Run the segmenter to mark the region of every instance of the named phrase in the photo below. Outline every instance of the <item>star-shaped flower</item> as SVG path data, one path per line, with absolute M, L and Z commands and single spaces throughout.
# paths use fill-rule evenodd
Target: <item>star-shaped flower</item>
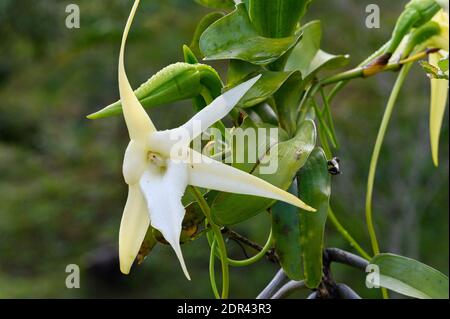
M 181 199 L 188 184 L 208 189 L 266 197 L 286 202 L 309 211 L 315 211 L 296 197 L 252 175 L 207 157 L 189 148 L 190 142 L 210 126 L 225 117 L 259 78 L 258 76 L 228 91 L 217 98 L 185 124 L 173 130 L 157 131 L 151 120 L 135 95 L 128 80 L 124 65 L 124 50 L 129 30 L 139 2 L 136 0 L 129 17 L 124 31 L 120 51 L 118 72 L 120 94 L 124 116 L 131 140 L 126 150 L 123 165 L 123 174 L 126 182 L 129 186 L 128 196 L 121 222 L 119 240 L 120 269 L 125 275 L 129 272 L 150 224 L 153 228 L 158 229 L 175 251 L 185 275 L 189 277 L 181 251 L 179 240 L 185 211 Z

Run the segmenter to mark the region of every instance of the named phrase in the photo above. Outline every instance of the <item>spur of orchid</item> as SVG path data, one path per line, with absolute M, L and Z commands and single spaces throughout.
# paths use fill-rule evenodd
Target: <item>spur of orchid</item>
M 121 222 L 119 237 L 119 247 L 120 269 L 124 274 L 128 274 L 149 226 L 159 230 L 165 239 L 174 249 L 186 277 L 190 279 L 182 254 L 179 241 L 185 209 L 181 203 L 181 199 L 188 185 L 228 192 L 265 197 L 283 201 L 309 211 L 315 211 L 295 196 L 274 186 L 267 182 L 252 175 L 207 157 L 189 148 L 189 144 L 196 136 L 216 122 L 224 118 L 261 76 L 256 76 L 221 95 L 182 126 L 171 130 L 157 131 L 150 118 L 133 92 L 125 71 L 124 56 L 126 41 L 139 1 L 134 3 L 124 31 L 120 51 L 118 72 L 120 96 L 124 115 L 130 138 L 130 142 L 126 150 L 123 165 L 123 175 L 129 187 L 128 196 Z M 201 129 L 194 132 L 195 124 Z

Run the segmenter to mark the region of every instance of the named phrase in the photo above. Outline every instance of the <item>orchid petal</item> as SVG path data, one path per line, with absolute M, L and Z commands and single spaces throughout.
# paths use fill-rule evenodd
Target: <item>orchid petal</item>
M 181 141 L 182 146 L 187 146 L 190 142 L 215 123 L 224 118 L 250 89 L 259 79 L 262 75 L 259 75 L 229 90 L 218 97 L 210 104 L 192 117 L 190 120 L 180 127 L 174 129 L 156 132 L 152 134 L 150 143 L 155 150 L 167 155 L 169 154 L 172 147 Z
M 146 148 L 142 144 L 135 141 L 131 140 L 127 147 L 124 157 L 122 170 L 125 181 L 129 185 L 138 183 L 141 176 L 147 167 L 147 153 Z
M 449 81 L 444 79 L 431 79 L 431 91 L 430 114 L 430 135 L 432 155 L 433 162 L 435 166 L 438 166 L 438 160 L 439 140 L 443 118 L 445 113 L 445 108 L 447 103 L 448 89 Z M 430 55 L 429 60 L 430 64 L 436 66 L 438 62 L 441 57 L 439 53 L 435 53 Z
M 151 120 L 135 95 L 127 77 L 124 64 L 124 54 L 126 42 L 130 27 L 134 17 L 137 8 L 139 4 L 139 0 L 136 0 L 134 4 L 126 24 L 122 39 L 119 58 L 118 73 L 120 97 L 122 102 L 123 113 L 131 140 L 144 140 L 147 134 L 155 131 L 156 130 Z
M 262 75 L 258 75 L 247 81 L 229 90 L 218 97 L 206 107 L 196 114 L 186 123 L 179 128 L 188 131 L 190 134 L 190 140 L 194 139 L 212 125 L 226 116 L 241 99 L 260 78 Z M 195 131 L 195 126 L 197 122 L 200 126 L 200 130 Z
M 134 184 L 129 186 L 128 196 L 122 217 L 119 234 L 119 251 L 120 269 L 123 274 L 128 274 L 133 263 L 138 253 L 143 240 L 149 226 L 149 219 L 145 202 L 138 184 Z
M 167 166 L 163 168 L 157 167 L 151 167 L 145 171 L 140 180 L 140 187 L 145 197 L 150 217 L 152 227 L 160 231 L 165 239 L 173 248 L 178 258 L 184 273 L 186 277 L 191 280 L 184 261 L 179 242 L 185 210 L 181 202 L 181 200 L 188 183 L 188 171 L 185 163 L 176 163 L 171 160 L 167 160 Z
M 255 176 L 207 157 L 197 152 L 191 150 L 193 159 L 189 167 L 189 184 L 200 187 L 227 192 L 264 197 L 283 201 L 308 211 L 315 211 L 315 209 L 309 206 L 295 196 Z

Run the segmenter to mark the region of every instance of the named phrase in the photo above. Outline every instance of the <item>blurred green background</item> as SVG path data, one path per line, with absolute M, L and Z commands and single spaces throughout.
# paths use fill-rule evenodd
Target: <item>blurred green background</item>
M 141 266 L 134 268 L 129 276 L 120 275 L 116 256 L 119 225 L 126 196 L 126 187 L 121 174 L 121 164 L 128 137 L 121 117 L 94 121 L 87 120 L 84 116 L 118 99 L 117 64 L 120 35 L 132 1 L 119 0 L 77 1 L 45 0 L 0 0 L 0 298 L 47 298 L 92 297 L 193 298 L 212 297 L 208 276 L 209 249 L 205 237 L 182 247 L 193 281 L 186 281 L 171 248 L 159 244 Z M 428 120 L 429 83 L 417 65 L 402 92 L 382 151 L 374 194 L 376 226 L 383 250 L 415 258 L 448 274 L 449 261 L 448 232 L 448 121 L 446 116 L 442 133 L 439 168 L 433 168 L 429 149 Z M 334 100 L 333 111 L 341 147 L 337 154 L 341 159 L 343 174 L 333 179 L 332 202 L 342 222 L 366 249 L 370 249 L 364 221 L 364 198 L 369 159 L 382 113 L 396 74 L 384 74 L 371 79 L 354 81 Z M 189 0 L 143 0 L 128 43 L 127 68 L 131 83 L 135 87 L 167 64 L 182 60 L 182 45 L 190 42 L 196 23 L 208 10 Z M 392 26 L 406 1 L 370 0 L 315 0 L 304 20 L 322 19 L 324 31 L 323 49 L 333 53 L 351 53 L 351 64 L 355 65 L 388 39 Z M 254 298 L 278 269 L 268 261 L 262 261 L 249 268 L 231 268 L 231 297 Z M 183 123 L 192 113 L 190 101 L 155 108 L 149 112 L 159 129 L 165 129 Z M 364 297 L 378 297 L 380 292 L 364 288 L 364 274 L 345 266 L 333 265 L 335 281 L 347 283 Z M 263 214 L 233 229 L 263 244 L 268 232 L 269 217 Z M 381 7 L 381 29 L 365 29 L 365 8 L 372 2 Z M 81 289 L 67 289 L 65 284 L 67 264 L 79 264 L 81 269 Z M 67 29 L 65 7 L 71 3 L 79 4 L 81 12 L 81 29 Z M 353 250 L 328 224 L 326 246 Z M 242 251 L 235 243 L 229 242 L 230 255 L 243 259 Z M 214 63 L 223 73 L 226 64 Z

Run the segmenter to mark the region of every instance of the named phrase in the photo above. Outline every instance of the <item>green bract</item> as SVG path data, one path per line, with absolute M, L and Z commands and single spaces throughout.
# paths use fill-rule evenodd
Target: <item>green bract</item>
M 259 34 L 251 22 L 244 4 L 240 4 L 236 6 L 236 10 L 215 22 L 208 28 L 205 31 L 200 38 L 200 49 L 204 55 L 206 60 L 235 59 L 243 60 L 258 65 L 266 65 L 276 60 L 296 44 L 301 35 L 300 33 L 292 36 L 277 39 L 264 37 Z
M 307 162 L 297 175 L 299 197 L 304 198 L 311 202 L 317 210 L 314 214 L 300 214 L 300 239 L 303 262 L 303 266 L 306 285 L 310 288 L 316 288 L 319 284 L 322 278 L 322 271 L 323 265 L 322 261 L 324 232 L 329 206 L 329 200 L 331 192 L 331 179 L 327 167 L 327 160 L 325 154 L 321 148 L 315 148 L 309 157 Z
M 245 164 L 246 167 L 253 166 L 250 172 L 254 175 L 282 189 L 287 189 L 291 183 L 296 173 L 304 164 L 315 145 L 316 139 L 316 130 L 314 122 L 308 120 L 303 122 L 300 126 L 295 136 L 291 139 L 286 141 L 280 142 L 272 147 L 270 153 L 265 155 L 257 164 Z M 219 193 L 214 199 L 211 206 L 211 210 L 212 216 L 215 222 L 222 225 L 236 224 L 256 215 L 268 208 L 274 203 L 274 200 L 252 196 L 227 193 Z M 278 166 L 277 172 L 273 174 L 261 174 L 260 169 L 261 163 L 267 163 L 271 160 L 278 160 Z M 277 148 L 277 154 L 273 151 Z
M 192 64 L 179 62 L 168 66 L 158 72 L 134 91 L 140 102 L 146 108 L 152 107 L 177 101 L 196 97 L 202 93 L 205 88 L 214 96 L 220 95 L 222 86 L 220 78 L 216 71 L 210 66 L 202 64 Z M 122 106 L 120 100 L 97 112 L 89 115 L 88 118 L 95 119 L 118 115 L 122 114 Z
M 393 254 L 379 254 L 372 259 L 370 263 L 378 266 L 380 274 L 379 279 L 379 284 L 384 287 L 407 296 L 423 299 L 449 299 L 449 282 L 448 277 L 431 267 L 413 259 Z M 377 279 L 377 268 L 372 268 L 373 273 L 367 276 L 368 282 L 376 283 Z

